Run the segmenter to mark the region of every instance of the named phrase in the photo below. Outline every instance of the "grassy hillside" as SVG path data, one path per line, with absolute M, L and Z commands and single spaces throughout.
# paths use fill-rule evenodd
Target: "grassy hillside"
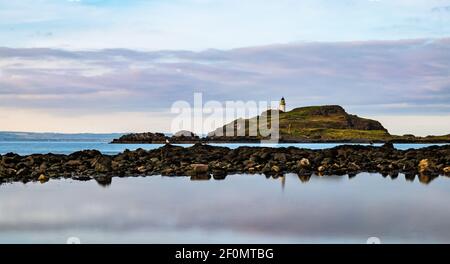
M 383 141 L 388 140 L 391 136 L 383 126 L 378 121 L 362 118 L 346 113 L 342 107 L 338 106 L 311 106 L 305 107 L 297 108 L 287 112 L 279 112 L 279 123 L 280 135 L 282 139 L 289 141 L 322 140 L 361 140 L 374 141 L 379 140 Z M 249 124 L 257 124 L 261 120 L 267 120 L 267 115 L 271 115 L 272 111 L 266 111 L 259 116 L 244 120 L 236 120 L 218 129 L 210 134 L 216 133 L 232 127 L 235 131 L 235 135 L 242 135 L 249 136 Z M 239 121 L 245 122 L 245 131 L 238 125 Z M 259 133 L 257 137 L 262 138 Z
M 297 108 L 287 112 L 280 112 L 280 127 L 284 128 L 289 126 L 290 123 L 292 127 L 301 129 L 302 128 L 319 128 L 342 129 L 371 130 L 387 130 L 377 121 L 363 118 L 353 115 L 349 115 L 342 107 L 330 105 L 332 106 L 316 106 Z
M 348 114 L 341 106 L 311 106 L 307 107 L 297 108 L 287 112 L 280 112 L 280 132 L 283 138 L 292 140 L 299 139 L 310 139 L 314 140 L 318 139 L 331 140 L 387 140 L 390 136 L 386 129 L 377 121 L 363 118 L 353 115 Z
M 298 139 L 305 140 L 337 140 L 335 141 L 344 140 L 350 140 L 373 141 L 385 141 L 391 139 L 391 135 L 385 131 L 381 130 L 365 130 L 343 129 L 312 128 L 306 129 L 299 129 L 291 130 L 290 133 L 285 129 L 281 129 L 281 135 L 283 139 L 288 140 L 294 140 Z

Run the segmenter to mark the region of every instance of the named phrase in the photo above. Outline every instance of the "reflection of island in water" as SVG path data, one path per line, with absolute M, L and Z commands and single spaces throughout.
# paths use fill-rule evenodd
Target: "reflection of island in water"
M 383 243 L 450 243 L 450 204 L 446 201 L 450 200 L 450 181 L 444 177 L 435 178 L 432 183 L 426 186 L 420 183 L 417 174 L 412 183 L 406 181 L 403 173 L 394 180 L 377 174 L 361 173 L 351 179 L 347 176 L 299 176 L 295 172 L 267 177 L 261 174 L 230 174 L 216 181 L 213 176 L 199 177 L 205 181 L 193 181 L 187 176 L 177 178 L 164 176 L 96 178 L 105 185 L 112 183 L 108 188 L 101 188 L 93 178 L 88 182 L 77 181 L 72 178 L 51 179 L 44 184 L 14 182 L 0 186 L 0 208 L 4 209 L 0 218 L 0 242 L 41 242 L 58 243 L 65 242 L 68 235 L 80 234 L 83 243 L 194 243 L 213 243 L 314 243 L 364 243 L 370 235 L 381 236 Z M 281 184 L 284 180 L 286 189 L 282 191 Z
M 419 182 L 426 185 L 438 177 L 448 177 L 446 176 L 431 176 L 423 174 L 415 175 L 417 174 L 402 174 L 407 182 L 414 182 L 417 176 Z M 219 181 L 227 179 L 227 175 L 201 174 L 198 175 L 188 176 L 177 176 L 180 177 L 190 177 L 190 181 L 205 181 L 214 180 Z M 301 183 L 308 183 L 311 179 L 313 177 L 343 178 L 346 177 L 345 175 L 334 175 L 332 176 L 316 174 L 289 174 L 292 175 L 296 175 L 298 179 Z M 251 176 L 265 176 L 266 179 L 275 179 L 280 181 L 283 191 L 286 185 L 287 174 L 279 175 L 274 175 L 254 174 Z M 112 183 L 112 177 L 108 176 L 101 176 L 93 178 L 99 185 L 103 187 L 109 187 Z M 385 178 L 389 178 L 393 180 L 397 179 L 400 174 L 396 173 L 394 174 L 378 174 Z M 350 179 L 357 177 L 357 174 L 352 174 L 347 176 L 349 180 Z M 245 174 L 238 175 L 233 175 L 236 176 L 245 177 L 250 176 Z M 88 180 L 90 178 L 82 179 L 81 178 L 77 180 Z M 162 176 L 165 177 L 174 177 L 172 176 Z

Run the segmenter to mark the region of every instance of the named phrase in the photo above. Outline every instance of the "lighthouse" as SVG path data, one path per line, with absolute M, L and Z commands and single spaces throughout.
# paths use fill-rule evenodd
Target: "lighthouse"
M 285 112 L 286 110 L 286 105 L 284 97 L 282 97 L 280 101 L 279 108 L 280 111 Z

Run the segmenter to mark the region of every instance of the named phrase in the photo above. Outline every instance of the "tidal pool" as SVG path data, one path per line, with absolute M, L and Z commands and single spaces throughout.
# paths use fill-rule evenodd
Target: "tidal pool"
M 158 176 L 127 178 L 113 178 L 111 185 L 101 186 L 94 181 L 52 180 L 44 184 L 36 183 L 20 183 L 4 184 L 0 186 L 0 243 L 65 243 L 69 237 L 78 237 L 82 243 L 365 243 L 369 237 L 379 237 L 382 243 L 450 243 L 450 178 L 440 176 L 428 184 L 421 183 L 417 177 L 413 182 L 402 175 L 395 179 L 375 174 L 361 173 L 355 177 L 341 176 L 313 176 L 308 179 L 291 173 L 277 179 L 267 178 L 263 175 L 229 175 L 223 180 L 192 180 L 188 177 L 164 177 Z

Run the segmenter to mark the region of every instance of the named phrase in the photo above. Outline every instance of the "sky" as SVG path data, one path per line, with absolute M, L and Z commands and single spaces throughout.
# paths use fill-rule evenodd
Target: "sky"
M 123 1 L 113 0 L 61 0 L 9 1 L 0 0 L 0 131 L 109 132 L 169 131 L 170 107 L 176 100 L 192 101 L 194 92 L 202 92 L 204 99 L 221 101 L 232 100 L 278 100 L 282 96 L 286 97 L 288 110 L 301 105 L 338 104 L 343 106 L 351 113 L 380 120 L 391 133 L 401 134 L 410 133 L 421 135 L 450 133 L 450 0 L 313 0 L 298 1 L 288 0 L 248 1 L 226 0 Z

